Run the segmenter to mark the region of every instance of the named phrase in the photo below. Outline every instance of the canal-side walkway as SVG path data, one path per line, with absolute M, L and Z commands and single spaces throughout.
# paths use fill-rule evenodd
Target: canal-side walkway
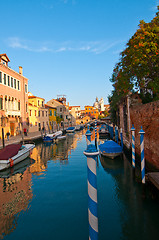
M 26 135 L 28 136 L 24 136 L 23 134 L 23 138 L 24 142 L 26 140 L 30 140 L 34 141 L 34 140 L 42 138 L 41 132 L 39 131 L 35 132 L 30 132 Z M 13 136 L 9 137 L 9 142 L 6 137 L 4 141 L 5 142 L 5 146 L 9 145 L 10 144 L 20 143 L 22 140 L 22 135 L 16 135 L 18 136 Z M 3 148 L 3 143 L 1 138 L 0 141 L 0 149 Z

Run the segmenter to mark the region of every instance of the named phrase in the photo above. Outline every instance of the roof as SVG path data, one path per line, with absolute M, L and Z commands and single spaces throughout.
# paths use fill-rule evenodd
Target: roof
M 28 96 L 29 99 L 34 98 L 39 98 L 45 100 L 44 98 L 39 97 L 32 95 L 34 96 Z
M 52 107 L 51 105 L 45 104 L 45 107 L 52 108 L 52 109 L 56 109 L 56 107 Z
M 4 53 L 5 54 L 0 54 L 0 58 L 6 57 L 5 58 L 7 59 L 7 62 L 10 62 L 10 60 L 6 54 Z

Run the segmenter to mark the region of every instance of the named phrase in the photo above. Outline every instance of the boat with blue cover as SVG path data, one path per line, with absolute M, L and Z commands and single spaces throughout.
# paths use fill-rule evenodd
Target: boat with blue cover
M 53 140 L 62 135 L 62 131 L 57 131 L 57 132 L 50 134 L 46 134 L 43 136 L 43 140 L 45 143 L 52 142 L 53 142 Z
M 112 159 L 113 159 L 118 156 L 122 154 L 123 150 L 122 152 L 122 147 L 118 144 L 112 140 L 108 140 L 106 141 L 102 144 L 99 145 L 99 150 L 100 154 L 106 157 L 108 157 Z
M 68 127 L 66 130 L 67 133 L 73 133 L 75 131 L 75 127 Z

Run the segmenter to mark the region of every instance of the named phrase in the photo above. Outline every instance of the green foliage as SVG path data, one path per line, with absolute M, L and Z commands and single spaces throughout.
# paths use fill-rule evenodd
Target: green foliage
M 114 89 L 109 97 L 111 115 L 114 116 L 117 110 L 118 102 L 125 96 L 130 92 L 134 92 L 139 91 L 144 104 L 145 103 L 150 101 L 159 100 L 159 5 L 156 15 L 150 23 L 146 23 L 142 20 L 139 25 L 139 28 L 136 32 L 130 39 L 126 45 L 126 49 L 121 52 L 120 57 L 120 61 L 115 65 L 112 76 L 110 80 L 113 84 Z

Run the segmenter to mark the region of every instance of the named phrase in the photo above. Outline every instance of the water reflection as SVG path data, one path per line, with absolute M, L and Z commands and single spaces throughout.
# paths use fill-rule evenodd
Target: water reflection
M 122 233 L 120 237 L 114 237 L 114 239 L 126 239 L 124 240 L 133 239 L 149 239 L 154 237 L 158 235 L 159 231 L 158 232 L 157 221 L 158 217 L 154 211 L 157 206 L 158 211 L 158 204 L 153 208 L 151 200 L 157 198 L 157 194 L 152 189 L 150 190 L 147 186 L 143 186 L 139 177 L 140 173 L 139 169 L 133 170 L 130 162 L 123 153 L 123 158 L 115 158 L 114 160 L 104 157 L 100 156 L 100 161 L 102 166 L 107 174 L 111 175 L 114 183 L 114 187 L 112 189 L 113 195 L 115 199 L 114 199 L 117 205 L 116 210 L 112 209 L 113 211 L 117 211 L 119 215 Z M 117 213 L 111 213 L 115 215 Z
M 1 215 L 0 222 L 0 237 L 2 240 L 4 236 L 9 234 L 9 233 L 13 232 L 17 225 L 17 221 L 19 214 L 22 210 L 25 211 L 28 207 L 29 202 L 32 198 L 31 181 L 32 176 L 29 170 L 29 168 L 28 168 L 23 172 L 21 168 L 15 175 L 13 170 L 13 174 L 12 176 L 9 172 L 10 176 L 9 177 L 3 173 L 3 177 L 0 178 L 0 217 Z
M 62 140 L 51 144 L 45 144 L 41 143 L 37 145 L 33 150 L 30 158 L 28 158 L 22 162 L 16 165 L 12 168 L 10 168 L 4 171 L 0 172 L 0 217 L 1 215 L 0 222 L 0 239 L 2 239 L 7 235 L 15 230 L 17 225 L 18 218 L 21 211 L 26 211 L 33 196 L 32 189 L 32 174 L 36 175 L 40 175 L 44 174 L 47 169 L 49 161 L 58 162 L 61 164 L 68 164 L 68 159 L 71 154 L 71 152 L 75 150 L 77 146 L 77 143 L 81 141 L 83 132 L 79 132 L 75 134 L 67 134 L 66 140 Z

